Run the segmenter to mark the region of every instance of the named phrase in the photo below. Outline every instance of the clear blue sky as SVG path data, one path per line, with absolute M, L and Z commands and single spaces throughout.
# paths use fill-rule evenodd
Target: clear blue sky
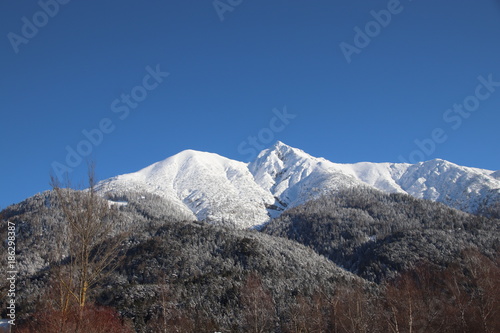
M 217 11 L 212 0 L 129 1 L 61 0 L 56 9 L 54 0 L 42 0 L 47 14 L 37 1 L 3 1 L 0 5 L 0 95 L 1 119 L 0 208 L 49 188 L 49 175 L 55 162 L 66 166 L 67 148 L 92 151 L 99 179 L 134 171 L 188 148 L 217 153 L 230 158 L 249 161 L 253 144 L 279 140 L 335 162 L 383 161 L 400 162 L 402 158 L 425 159 L 442 158 L 459 164 L 495 170 L 500 169 L 500 87 L 480 87 L 479 76 L 500 83 L 500 1 L 414 0 L 359 0 L 274 1 L 270 0 L 220 0 Z M 86 166 L 73 161 L 71 177 L 75 183 L 84 179 Z M 90 131 L 100 127 L 102 138 L 94 131 L 94 144 L 86 145 L 83 130 Z M 370 44 L 355 32 L 354 27 L 369 28 Z M 446 111 L 466 100 L 473 111 Z M 283 112 L 284 105 L 294 119 L 279 120 L 273 108 Z M 340 45 L 348 45 L 351 51 L 349 64 Z M 372 11 L 379 14 L 381 23 L 375 23 Z M 424 142 L 424 148 L 416 146 L 415 139 Z M 257 136 L 257 142 L 251 143 L 248 136 Z M 431 133 L 440 127 L 441 131 L 434 138 Z M 127 98 L 132 92 L 139 103 Z M 161 71 L 154 77 L 148 72 Z

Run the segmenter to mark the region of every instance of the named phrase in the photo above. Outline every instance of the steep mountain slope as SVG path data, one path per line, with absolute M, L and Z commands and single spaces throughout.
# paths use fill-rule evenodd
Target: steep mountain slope
M 248 331 L 249 309 L 260 308 L 276 332 L 297 332 L 293 319 L 301 310 L 307 327 L 311 318 L 342 318 L 339 313 L 349 316 L 358 304 L 361 290 L 365 289 L 369 300 L 372 292 L 383 293 L 383 289 L 367 281 L 381 282 L 424 263 L 432 270 L 456 266 L 461 273 L 468 257 L 462 255 L 472 249 L 492 262 L 498 261 L 499 220 L 471 215 L 435 202 L 418 199 L 404 193 L 382 193 L 377 187 L 393 192 L 405 192 L 404 176 L 413 179 L 427 178 L 419 184 L 435 185 L 436 191 L 455 184 L 442 184 L 439 175 L 458 175 L 456 183 L 468 183 L 473 192 L 486 186 L 482 176 L 491 178 L 492 171 L 463 168 L 444 161 L 432 161 L 416 165 L 358 163 L 354 165 L 335 164 L 324 159 L 312 157 L 297 149 L 279 143 L 262 153 L 254 164 L 235 162 L 214 154 L 186 151 L 132 174 L 115 177 L 100 184 L 103 206 L 109 205 L 112 229 L 103 245 L 111 246 L 113 237 L 123 231 L 125 235 L 117 267 L 112 266 L 107 277 L 90 294 L 92 301 L 114 307 L 131 320 L 137 332 L 155 332 L 164 327 L 183 327 L 177 331 L 193 331 L 200 326 L 215 331 Z M 21 320 L 32 323 L 31 314 L 38 308 L 42 316 L 47 317 L 45 307 L 58 297 L 52 285 L 57 269 L 68 263 L 62 256 L 68 244 L 65 238 L 65 224 L 58 197 L 52 192 L 44 192 L 0 212 L 1 222 L 12 221 L 16 224 L 17 304 Z M 224 222 L 210 219 L 227 219 L 245 227 L 257 224 L 252 218 L 252 213 L 263 219 L 269 214 L 280 214 L 260 231 L 244 230 L 192 221 L 203 216 L 209 221 Z M 463 279 L 464 290 L 472 295 L 482 290 Z M 366 313 L 385 308 L 387 303 L 375 301 Z M 335 331 L 330 327 L 338 327 L 337 321 L 329 321 L 320 331 Z M 442 304 L 455 304 L 455 295 L 442 291 L 448 297 Z M 498 272 L 493 270 L 489 281 L 498 281 Z M 318 312 L 307 312 L 304 304 L 310 304 Z M 9 282 L 0 285 L 0 293 L 9 289 Z M 482 313 L 482 299 L 477 299 L 478 313 Z M 1 228 L 0 237 L 7 238 L 7 228 Z M 77 196 L 90 192 L 68 190 Z M 494 296 L 497 287 L 493 283 L 489 293 Z M 2 261 L 7 262 L 8 251 L 3 251 Z M 431 293 L 422 295 L 427 305 L 429 299 Z M 389 300 L 407 299 L 397 294 Z M 216 205 L 218 199 L 231 207 Z M 254 199 L 253 206 L 245 207 L 247 201 Z M 384 311 L 378 318 L 388 319 Z M 253 307 L 244 304 L 254 299 Z M 340 309 L 335 305 L 348 301 Z M 248 217 L 239 218 L 240 210 Z M 447 308 L 441 312 L 449 316 Z
M 499 172 L 459 166 L 455 164 L 439 159 L 414 164 L 390 163 L 375 163 L 337 164 L 322 158 L 313 157 L 299 149 L 278 142 L 270 148 L 262 151 L 255 160 L 247 164 L 225 158 L 216 154 L 187 150 L 134 173 L 115 177 L 100 183 L 100 189 L 102 193 L 129 191 L 152 193 L 169 200 L 187 213 L 192 212 L 197 219 L 211 222 L 228 223 L 244 228 L 262 225 L 286 210 L 329 193 L 333 193 L 346 188 L 373 188 L 389 193 L 406 193 L 418 198 L 441 202 L 458 209 L 473 213 L 483 212 L 500 202 L 500 187 Z
M 413 165 L 400 163 L 371 163 L 365 162 L 353 164 L 336 164 L 322 158 L 313 157 L 300 150 L 278 142 L 272 147 L 261 152 L 255 161 L 249 163 L 249 168 L 259 185 L 270 192 L 289 208 L 301 204 L 322 194 L 335 192 L 343 188 L 362 188 L 366 186 L 372 187 L 387 193 L 406 193 L 418 198 L 441 202 L 451 207 L 473 213 L 477 212 L 484 206 L 488 206 L 500 201 L 500 182 L 498 178 L 499 172 L 460 166 L 447 161 L 437 159 L 419 163 Z
M 475 213 L 480 209 L 481 205 L 495 202 L 500 200 L 500 182 L 496 179 L 492 171 L 463 167 L 441 159 L 430 160 L 412 165 L 404 164 L 382 163 L 378 164 L 370 163 L 361 163 L 350 165 L 352 171 L 357 178 L 385 192 L 392 192 L 407 193 L 415 197 L 444 203 L 449 206 L 469 212 Z
M 245 163 L 231 160 L 216 154 L 187 150 L 152 165 L 134 173 L 114 177 L 99 184 L 100 191 L 106 193 L 135 191 L 153 193 L 167 199 L 188 211 L 192 211 L 198 220 L 206 220 L 214 222 L 231 222 L 243 228 L 249 227 L 267 222 L 269 218 L 266 206 L 274 204 L 274 199 L 270 193 L 264 190 L 256 184 Z
M 274 197 L 278 200 L 282 209 L 293 207 L 330 192 L 335 191 L 341 188 L 364 187 L 365 185 L 351 174 L 343 171 L 341 166 L 324 159 L 313 157 L 298 149 L 290 147 L 278 141 L 274 146 L 261 152 L 256 159 L 247 166 L 253 175 L 257 184 L 267 191 L 271 192 Z

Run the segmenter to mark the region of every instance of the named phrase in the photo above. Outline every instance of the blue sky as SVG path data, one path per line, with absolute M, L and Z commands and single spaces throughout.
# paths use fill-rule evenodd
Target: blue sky
M 267 146 L 278 140 L 339 163 L 367 161 L 384 162 L 416 161 L 442 158 L 459 164 L 495 170 L 500 169 L 499 144 L 500 134 L 500 1 L 360 0 L 271 1 L 267 0 L 173 1 L 109 1 L 44 0 L 38 1 L 3 1 L 0 5 L 0 68 L 0 106 L 2 111 L 0 181 L 0 208 L 49 188 L 49 174 L 55 170 L 71 170 L 70 176 L 75 184 L 85 178 L 87 154 L 96 162 L 99 179 L 134 171 L 186 149 L 214 152 L 233 159 L 248 161 L 259 146 Z

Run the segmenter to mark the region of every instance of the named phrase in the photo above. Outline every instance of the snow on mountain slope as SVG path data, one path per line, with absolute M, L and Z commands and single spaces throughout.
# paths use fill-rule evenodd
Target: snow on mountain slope
M 266 207 L 274 203 L 273 197 L 266 191 L 256 184 L 245 163 L 231 160 L 216 154 L 187 150 L 156 163 L 137 172 L 116 177 L 103 182 L 100 186 L 103 192 L 116 191 L 123 191 L 150 192 L 166 198 L 189 209 L 200 220 L 223 222 L 231 222 L 241 227 L 249 227 L 267 222 L 269 218 Z
M 357 178 L 370 185 L 385 192 L 406 193 L 418 198 L 442 202 L 452 207 L 469 212 L 476 212 L 483 204 L 500 200 L 500 184 L 499 180 L 492 171 L 474 168 L 463 167 L 444 160 L 438 159 L 415 164 L 375 163 L 360 163 L 349 165 Z
M 397 181 L 403 190 L 409 194 L 418 198 L 422 198 L 441 202 L 452 207 L 460 209 L 469 212 L 476 212 L 484 204 L 491 201 L 500 201 L 500 182 L 493 177 L 488 175 L 482 170 L 474 168 L 463 167 L 441 159 L 437 159 L 429 161 L 423 162 L 410 166 L 407 170 Z
M 361 186 L 365 185 L 352 175 L 342 170 L 342 166 L 331 162 L 322 158 L 313 157 L 299 149 L 290 147 L 280 142 L 278 142 L 270 148 L 262 151 L 255 160 L 248 165 L 249 170 L 254 176 L 257 183 L 264 189 L 271 192 L 281 205 L 281 208 L 296 206 L 321 195 L 330 192 L 346 187 Z
M 469 212 L 476 212 L 483 207 L 500 201 L 500 171 L 495 172 L 488 170 L 464 167 L 439 159 L 415 164 L 389 163 L 373 163 L 339 164 L 309 155 L 303 151 L 278 142 L 271 147 L 262 151 L 255 160 L 248 164 L 228 159 L 216 154 L 187 150 L 143 169 L 137 172 L 112 178 L 101 183 L 102 192 L 115 191 L 149 192 L 157 194 L 178 205 L 187 212 L 192 212 L 197 219 L 213 222 L 229 222 L 244 228 L 260 225 L 277 216 L 284 210 L 301 204 L 326 193 L 331 193 L 343 188 L 360 187 L 372 187 L 388 193 L 407 193 L 418 198 L 440 201 L 452 207 Z
M 477 212 L 481 207 L 500 200 L 500 183 L 492 171 L 481 169 L 460 166 L 441 159 L 431 160 L 415 164 L 391 163 L 360 163 L 344 165 L 344 170 L 351 171 L 356 178 L 382 191 L 390 193 L 406 193 L 418 198 L 437 201 L 458 209 L 473 213 Z
M 362 163 L 350 164 L 346 164 L 345 169 L 350 171 L 358 179 L 367 184 L 387 193 L 405 193 L 397 181 L 407 170 L 412 165 L 408 164 L 380 163 L 360 162 Z

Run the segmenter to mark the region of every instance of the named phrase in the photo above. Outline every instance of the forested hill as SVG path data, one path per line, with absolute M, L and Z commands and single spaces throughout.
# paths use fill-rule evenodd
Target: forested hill
M 399 272 L 413 267 L 420 262 L 429 262 L 443 267 L 456 259 L 464 249 L 475 249 L 493 258 L 500 247 L 500 220 L 487 218 L 469 214 L 432 201 L 417 199 L 405 194 L 386 194 L 372 189 L 348 189 L 335 194 L 325 196 L 289 210 L 270 222 L 262 231 L 270 235 L 288 238 L 310 247 L 339 265 L 356 274 L 369 280 L 379 282 Z
M 284 333 L 313 331 L 326 332 L 387 332 L 391 330 L 433 332 L 496 332 L 500 327 L 499 280 L 499 220 L 472 215 L 434 202 L 414 198 L 406 194 L 385 194 L 377 190 L 364 188 L 337 191 L 288 210 L 260 230 L 248 230 L 198 221 L 186 210 L 160 196 L 137 192 L 114 192 L 106 198 L 83 191 L 44 192 L 2 211 L 2 223 L 10 222 L 16 225 L 16 258 L 18 267 L 16 300 L 20 332 L 47 333 L 62 325 L 70 331 L 114 333 L 119 332 L 269 332 Z M 78 307 L 65 282 L 74 280 L 72 275 L 83 270 L 77 259 L 83 230 L 67 222 L 72 217 L 83 223 L 88 219 L 106 227 L 89 249 L 89 270 L 104 268 L 98 279 L 89 286 L 86 305 Z M 112 259 L 104 266 L 97 265 L 106 254 L 112 254 Z M 7 292 L 9 284 L 0 285 L 0 292 Z M 7 228 L 3 228 L 0 236 L 6 239 Z M 82 317 L 93 319 L 82 323 Z

